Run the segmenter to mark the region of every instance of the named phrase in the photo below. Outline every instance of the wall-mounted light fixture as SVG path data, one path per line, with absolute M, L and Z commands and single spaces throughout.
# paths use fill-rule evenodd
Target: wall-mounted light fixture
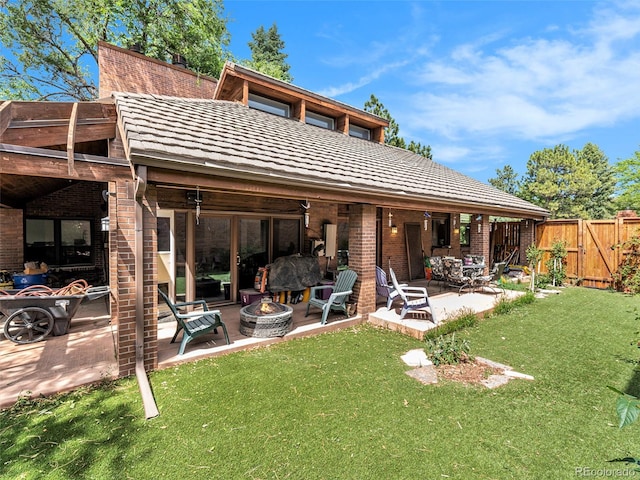
M 430 220 L 429 220 L 431 216 L 426 210 L 424 213 L 424 230 L 427 231 Z
M 398 233 L 398 227 L 395 225 L 391 225 L 391 233 L 394 235 Z
M 480 214 L 478 214 L 475 219 L 475 220 L 479 222 L 480 221 L 482 220 L 482 215 Z
M 304 204 L 300 204 L 301 206 L 304 210 L 304 224 L 305 228 L 309 228 L 309 224 L 310 218 L 309 214 L 310 202 L 306 199 Z
M 115 192 L 111 192 L 107 190 L 103 190 L 102 193 L 102 197 L 105 202 L 108 202 L 109 197 L 111 196 L 115 197 L 116 195 L 116 193 Z
M 391 229 L 392 225 L 392 221 L 393 215 L 390 211 L 388 214 L 388 225 Z
M 198 185 L 195 191 L 187 191 L 186 194 L 187 203 L 195 204 L 196 207 L 195 212 L 196 221 L 196 225 L 199 225 L 200 211 L 201 213 L 202 196 Z

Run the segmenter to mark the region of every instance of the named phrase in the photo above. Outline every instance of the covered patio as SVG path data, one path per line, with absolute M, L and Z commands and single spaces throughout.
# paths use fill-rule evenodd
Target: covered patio
M 22 396 L 34 398 L 42 395 L 46 396 L 102 381 L 118 378 L 118 365 L 116 357 L 117 326 L 111 322 L 105 302 L 94 302 L 82 305 L 79 312 L 72 322 L 68 334 L 61 336 L 49 336 L 44 340 L 33 344 L 17 345 L 0 336 L 0 370 L 2 374 L 0 388 L 0 408 L 9 407 Z M 263 347 L 288 340 L 330 332 L 350 327 L 365 322 L 362 316 L 357 314 L 350 318 L 340 314 L 331 314 L 326 325 L 320 325 L 320 311 L 312 309 L 308 317 L 304 316 L 307 303 L 293 304 L 293 329 L 283 337 L 265 338 L 248 337 L 240 333 L 239 305 L 221 306 L 222 317 L 227 327 L 231 344 L 226 346 L 222 334 L 203 336 L 189 343 L 183 356 L 177 356 L 180 337 L 176 343 L 169 343 L 175 331 L 175 320 L 161 311 L 161 319 L 158 325 L 158 369 L 238 351 Z M 479 293 L 469 293 L 461 295 L 452 290 L 442 290 L 439 285 L 433 283 L 429 289 L 433 305 L 439 318 L 444 320 L 455 317 L 461 309 L 472 310 L 478 314 L 489 312 L 501 296 Z M 384 302 L 378 302 L 376 312 L 369 314 L 368 323 L 422 339 L 424 332 L 434 327 L 427 314 L 408 315 L 401 321 L 398 308 L 387 310 Z M 412 285 L 426 286 L 425 280 L 412 282 Z M 510 298 L 518 293 L 507 290 L 506 295 Z

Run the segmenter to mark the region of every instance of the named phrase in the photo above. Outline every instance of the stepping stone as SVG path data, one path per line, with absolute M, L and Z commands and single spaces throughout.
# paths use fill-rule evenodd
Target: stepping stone
M 490 389 L 496 388 L 506 384 L 512 379 L 505 375 L 491 375 L 486 379 L 481 381 L 481 384 Z
M 422 383 L 426 385 L 432 384 L 436 384 L 438 381 L 436 369 L 433 365 L 426 366 L 417 368 L 407 371 L 406 374 Z
M 405 355 L 400 356 L 407 365 L 417 367 L 428 366 L 433 365 L 427 356 L 423 349 L 416 349 L 408 351 Z

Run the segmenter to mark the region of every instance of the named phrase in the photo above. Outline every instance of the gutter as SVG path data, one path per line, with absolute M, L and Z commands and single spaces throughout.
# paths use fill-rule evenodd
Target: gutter
M 143 165 L 137 168 L 135 191 L 135 268 L 136 290 L 136 304 L 135 309 L 136 317 L 135 340 L 135 370 L 145 413 L 145 419 L 157 417 L 159 413 L 144 366 L 144 250 L 144 214 L 142 202 L 146 189 L 146 179 L 147 169 Z

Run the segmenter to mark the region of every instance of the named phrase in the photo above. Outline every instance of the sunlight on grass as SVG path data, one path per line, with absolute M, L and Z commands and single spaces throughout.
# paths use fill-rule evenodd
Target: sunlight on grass
M 145 422 L 137 385 L 133 378 L 40 401 L 22 401 L 15 408 L 0 412 L 0 478 L 273 479 L 419 479 L 576 478 L 576 468 L 611 469 L 611 459 L 640 455 L 640 432 L 633 426 L 618 430 L 614 395 L 606 385 L 637 395 L 634 367 L 640 352 L 629 344 L 639 327 L 631 311 L 638 298 L 580 288 L 567 288 L 563 293 L 472 323 L 456 333 L 471 344 L 471 353 L 503 363 L 535 377 L 533 382 L 516 380 L 494 391 L 450 382 L 427 387 L 404 374 L 409 369 L 399 357 L 408 351 L 426 344 L 400 334 L 365 326 L 187 364 L 152 373 L 150 378 L 161 416 Z

